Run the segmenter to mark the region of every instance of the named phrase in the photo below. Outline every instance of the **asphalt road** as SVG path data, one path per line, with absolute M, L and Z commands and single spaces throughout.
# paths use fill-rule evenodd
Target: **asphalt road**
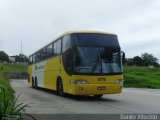
M 75 97 L 76 96 L 63 97 L 57 96 L 54 92 L 50 91 L 42 90 L 43 89 L 37 90 L 32 88 L 28 85 L 27 80 L 12 80 L 11 84 L 13 88 L 16 92 L 16 95 L 20 94 L 20 98 L 19 99 L 20 101 L 25 103 L 29 103 L 31 107 L 27 109 L 27 112 L 33 114 L 85 114 L 113 114 L 140 113 L 160 113 L 160 90 L 148 89 L 127 88 L 124 88 L 122 94 L 108 95 L 104 95 L 101 99 L 97 99 L 91 96 Z

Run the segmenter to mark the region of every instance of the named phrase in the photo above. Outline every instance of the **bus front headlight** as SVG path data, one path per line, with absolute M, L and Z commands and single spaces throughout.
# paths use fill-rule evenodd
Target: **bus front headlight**
M 116 80 L 115 83 L 117 84 L 121 84 L 125 81 L 122 79 L 118 79 L 120 80 Z
M 88 81 L 86 80 L 70 80 L 70 84 L 88 84 Z

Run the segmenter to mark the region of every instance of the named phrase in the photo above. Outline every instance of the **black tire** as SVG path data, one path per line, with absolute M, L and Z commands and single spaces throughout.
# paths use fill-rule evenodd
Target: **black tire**
M 104 95 L 94 95 L 95 98 L 100 98 Z
M 36 79 L 35 77 L 35 84 L 34 88 L 37 89 L 38 87 L 37 77 Z
M 61 96 L 64 96 L 63 85 L 62 81 L 63 80 L 59 79 L 57 81 L 57 94 Z
M 32 80 L 32 88 L 34 88 L 35 87 L 34 80 L 33 78 Z
M 28 73 L 28 84 L 30 81 L 30 75 Z

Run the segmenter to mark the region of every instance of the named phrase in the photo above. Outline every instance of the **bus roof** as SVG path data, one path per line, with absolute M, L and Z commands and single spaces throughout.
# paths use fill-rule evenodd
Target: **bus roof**
M 116 35 L 116 34 L 108 32 L 99 31 L 89 30 L 76 30 L 72 31 L 68 31 L 61 35 L 63 36 L 68 34 L 79 33 L 91 33 L 104 34 L 112 35 Z
M 40 50 L 47 46 L 53 42 L 57 40 L 63 36 L 76 33 L 90 33 L 103 34 L 112 35 L 116 35 L 116 34 L 108 32 L 99 31 L 91 30 L 74 30 L 72 31 L 68 31 L 64 33 L 55 39 L 54 39 L 46 45 L 42 47 L 33 53 L 28 56 L 30 56 L 34 54 Z

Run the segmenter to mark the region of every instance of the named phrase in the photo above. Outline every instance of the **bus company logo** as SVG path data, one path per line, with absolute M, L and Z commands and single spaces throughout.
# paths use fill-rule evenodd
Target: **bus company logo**
M 36 65 L 35 66 L 35 71 L 38 70 L 44 69 L 44 65 L 38 65 L 40 66 Z
M 98 78 L 98 81 L 106 81 L 106 78 Z

